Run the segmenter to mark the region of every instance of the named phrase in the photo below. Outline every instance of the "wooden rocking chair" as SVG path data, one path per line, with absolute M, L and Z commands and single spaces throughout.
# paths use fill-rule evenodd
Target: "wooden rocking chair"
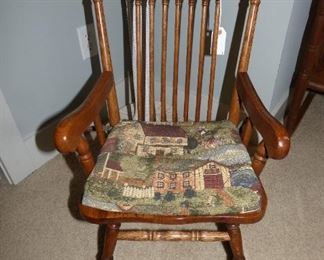
M 89 175 L 80 209 L 81 213 L 88 221 L 106 226 L 104 246 L 102 259 L 112 259 L 117 240 L 156 241 L 229 241 L 235 260 L 245 259 L 239 225 L 258 222 L 265 213 L 267 202 L 265 193 L 258 177 L 265 165 L 268 158 L 281 159 L 287 155 L 290 143 L 286 130 L 266 109 L 259 98 L 247 73 L 259 4 L 260 0 L 251 0 L 241 50 L 235 87 L 233 91 L 228 120 L 214 123 L 212 119 L 212 111 L 217 53 L 217 33 L 213 33 L 208 101 L 207 117 L 200 122 L 201 112 L 207 21 L 210 0 L 198 1 L 201 6 L 201 15 L 196 98 L 194 122 L 189 122 L 189 99 L 191 88 L 190 84 L 193 49 L 193 37 L 196 0 L 164 0 L 158 1 L 148 0 L 149 24 L 149 61 L 151 65 L 149 73 L 149 122 L 145 122 L 143 71 L 144 56 L 143 37 L 143 4 L 147 1 L 135 0 L 136 36 L 136 68 L 137 94 L 136 103 L 138 121 L 121 122 L 114 79 L 103 5 L 103 0 L 93 0 L 95 11 L 103 71 L 90 94 L 80 107 L 61 121 L 56 130 L 55 141 L 57 149 L 62 153 L 76 153 L 85 171 Z M 226 225 L 226 231 L 193 230 L 189 231 L 153 230 L 119 230 L 122 222 L 170 224 L 184 224 L 210 222 Z M 172 122 L 167 123 L 166 73 L 167 59 L 168 8 L 175 3 L 174 45 L 172 103 Z M 161 108 L 159 119 L 155 110 L 154 81 L 155 72 L 154 23 L 156 4 L 162 4 L 161 90 L 160 94 Z M 183 115 L 179 116 L 178 87 L 179 51 L 182 5 L 188 5 L 187 41 Z M 84 132 L 94 123 L 99 143 L 103 147 L 98 158 L 94 159 Z M 263 138 L 251 160 L 244 147 L 249 144 L 254 127 Z M 107 105 L 108 118 L 112 131 L 106 136 L 99 113 Z M 219 32 L 220 0 L 215 0 L 213 32 Z M 179 124 L 179 117 L 183 118 Z

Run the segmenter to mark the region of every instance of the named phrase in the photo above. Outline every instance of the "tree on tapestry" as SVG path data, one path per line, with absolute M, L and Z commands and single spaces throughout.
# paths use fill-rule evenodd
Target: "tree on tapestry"
M 196 192 L 193 190 L 191 186 L 189 186 L 185 191 L 184 193 L 184 197 L 188 198 L 192 198 L 192 197 L 196 196 Z
M 175 196 L 173 192 L 169 191 L 168 191 L 166 195 L 165 194 L 164 199 L 167 201 L 171 201 L 175 200 Z

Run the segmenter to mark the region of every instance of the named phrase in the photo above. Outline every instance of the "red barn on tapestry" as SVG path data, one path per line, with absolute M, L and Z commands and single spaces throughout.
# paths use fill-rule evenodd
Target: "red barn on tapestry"
M 220 189 L 224 188 L 224 182 L 223 177 L 219 169 L 215 168 L 216 169 L 209 169 L 205 170 L 204 175 L 204 184 L 206 189 L 216 189 L 214 188 Z

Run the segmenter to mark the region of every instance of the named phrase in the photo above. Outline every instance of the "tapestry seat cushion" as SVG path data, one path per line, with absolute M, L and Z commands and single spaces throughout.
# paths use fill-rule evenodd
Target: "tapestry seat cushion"
M 260 210 L 260 195 L 261 185 L 252 168 L 250 157 L 241 141 L 238 131 L 230 121 L 213 122 L 165 124 L 161 123 L 145 123 L 134 121 L 126 121 L 120 123 L 112 129 L 102 149 L 95 166 L 86 183 L 82 204 L 103 210 L 119 212 L 130 212 L 155 215 L 208 215 L 233 214 L 256 211 Z

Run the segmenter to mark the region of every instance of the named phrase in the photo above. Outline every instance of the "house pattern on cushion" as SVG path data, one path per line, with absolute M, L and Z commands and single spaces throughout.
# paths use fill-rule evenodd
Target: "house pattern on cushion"
M 222 189 L 225 187 L 231 187 L 230 175 L 229 170 L 225 167 L 220 165 L 213 161 L 201 162 L 201 165 L 197 165 L 181 171 L 165 171 L 162 167 L 154 172 L 152 180 L 152 186 L 146 186 L 144 181 L 142 180 L 132 178 L 128 179 L 120 176 L 123 172 L 119 162 L 109 159 L 109 154 L 108 152 L 106 159 L 105 165 L 102 165 L 102 170 L 97 170 L 97 175 L 103 178 L 110 179 L 117 183 L 124 185 L 123 196 L 137 198 L 153 197 L 156 192 L 163 194 L 168 192 L 181 193 L 188 189 L 192 189 L 196 191 L 200 191 L 206 189 Z
M 178 126 L 164 125 L 159 125 L 145 124 L 141 124 L 144 134 L 144 139 L 142 144 L 138 144 L 136 153 L 138 156 L 159 155 L 184 155 L 184 148 L 188 143 L 188 139 L 184 130 Z
M 101 209 L 113 211 L 131 211 L 139 213 L 162 214 L 195 214 L 204 215 L 237 212 L 248 212 L 258 209 L 260 197 L 258 193 L 260 184 L 252 169 L 250 160 L 246 151 L 242 146 L 237 129 L 229 122 L 225 121 L 220 123 L 185 123 L 179 124 L 123 122 L 114 127 L 103 146 L 95 167 L 86 184 L 83 200 L 83 204 Z

